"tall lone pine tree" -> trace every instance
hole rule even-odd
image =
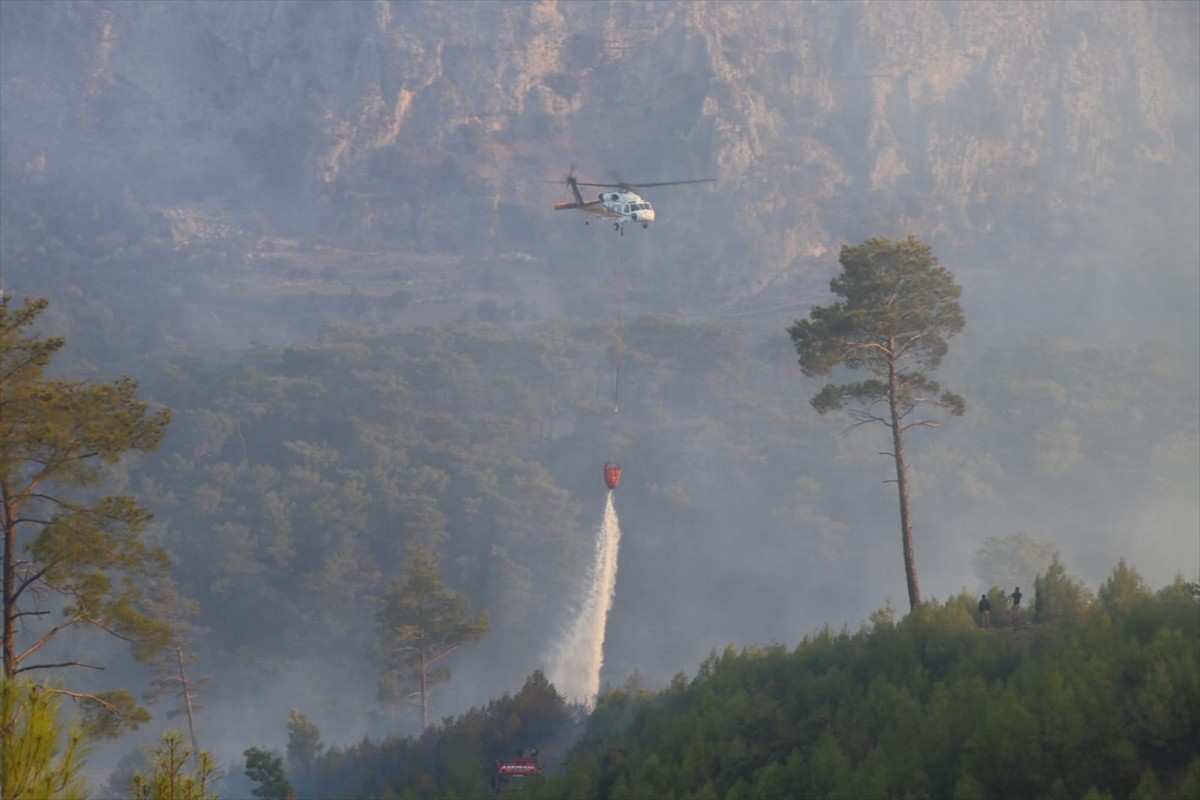
[[[406,561],[404,578],[395,578],[377,613],[377,624],[380,641],[380,653],[384,666],[379,686],[380,699],[386,702],[410,702],[420,706],[423,730],[429,727],[429,696],[434,686],[449,679],[449,670],[435,664],[463,644],[480,639],[490,628],[487,613],[467,619],[468,599],[446,587],[434,557],[418,544]]]
[[[846,408],[856,424],[879,423],[891,430],[895,467],[899,498],[904,565],[911,609],[921,603],[915,560],[904,432],[914,427],[938,427],[940,422],[913,417],[919,406],[930,405],[957,417],[965,411],[963,397],[942,390],[926,373],[937,368],[948,349],[947,340],[965,327],[965,316],[958,299],[962,293],[951,272],[940,266],[929,245],[911,237],[900,242],[874,237],[857,246],[843,246],[839,259],[844,271],[829,284],[833,293],[843,299],[829,306],[811,308],[809,319],[796,321],[789,329],[804,375],[828,377],[836,367],[869,372],[870,378],[858,382],[826,385],[810,402],[819,413]]]
[[[0,499],[3,505],[3,561],[0,565],[2,678],[8,682],[37,671],[69,667],[103,669],[59,648],[52,660],[41,656],[48,644],[71,631],[88,627],[129,641],[134,657],[145,662],[169,642],[170,626],[146,611],[144,592],[150,582],[163,577],[169,564],[165,552],[144,542],[140,534],[150,515],[127,496],[102,494],[107,468],[131,451],[150,452],[160,443],[171,416],[166,409],[152,410],[136,396],[137,383],[126,376],[106,385],[47,378],[44,370],[65,341],[60,337],[38,337],[28,330],[48,304],[45,299],[27,299],[23,308],[11,310],[8,296],[0,300]],[[83,707],[91,734],[112,735],[149,718],[126,690],[82,694],[56,685],[54,691],[87,701]],[[0,718],[1,734],[16,722]]]

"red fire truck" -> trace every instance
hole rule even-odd
[[[497,760],[497,770],[493,780],[493,788],[499,793],[513,781],[519,781],[529,776],[539,774],[540,770],[538,763],[534,758],[522,757],[518,757],[503,761]]]

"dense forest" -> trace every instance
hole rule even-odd
[[[975,597],[963,594],[942,604],[929,603],[897,624],[885,608],[857,633],[822,631],[789,652],[783,645],[714,654],[690,682],[682,675],[656,695],[614,691],[591,717],[588,733],[573,752],[566,775],[531,788],[529,797],[805,797],[1194,797],[1200,794],[1200,757],[1196,750],[1200,697],[1197,587],[1178,581],[1153,594],[1127,565],[1120,564],[1092,599],[1056,565],[1038,580],[1044,603],[1040,619],[979,631],[974,614]]]
[[[498,788],[506,798],[950,798],[1027,797],[1064,798],[1194,798],[1200,796],[1200,586],[1179,580],[1154,592],[1122,561],[1094,594],[1055,561],[1034,584],[1040,602],[1017,620],[1004,610],[982,628],[974,596],[962,593],[897,620],[891,607],[880,609],[858,631],[823,629],[791,649],[781,644],[713,652],[692,678],[681,672],[663,689],[651,692],[635,681],[604,694],[567,758],[545,746],[574,728],[572,710],[538,672],[519,691],[445,722],[418,738],[391,738],[331,749],[291,775],[302,796],[381,798],[486,797]],[[496,763],[535,746],[548,770],[539,776],[496,782]],[[1002,610],[1004,595],[994,589],[991,598]]]
[[[788,358],[732,321],[689,321],[658,315],[627,320],[623,337],[623,406],[615,415],[610,404],[612,324],[585,320],[556,321],[512,329],[469,317],[446,327],[387,332],[334,325],[315,341],[207,359],[181,353],[150,359],[143,372],[141,392],[172,411],[169,433],[155,453],[118,465],[114,485],[155,509],[148,540],[172,555],[179,595],[192,603],[190,652],[216,680],[202,690],[201,742],[233,724],[244,732],[237,746],[278,741],[280,726],[250,709],[238,716],[228,705],[246,692],[296,706],[317,718],[331,743],[356,730],[380,737],[415,728],[413,717],[390,711],[376,700],[374,608],[386,582],[401,573],[406,545],[418,541],[441,552],[447,583],[491,616],[492,632],[453,660],[453,679],[433,697],[438,718],[458,704],[485,707],[492,686],[515,686],[544,665],[550,643],[566,623],[590,546],[579,498],[599,494],[598,458],[617,451],[639,478],[618,491],[630,538],[610,625],[608,685],[621,685],[634,676],[664,686],[671,658],[696,662],[723,641],[740,648],[804,637],[823,616],[847,619],[873,596],[845,580],[840,565],[855,552],[880,552],[880,575],[895,575],[896,552],[848,516],[822,513],[821,498],[889,497],[860,478],[863,469],[880,472],[873,450],[852,446],[799,399]],[[1147,344],[1137,352],[1104,353],[1046,341],[980,359],[984,371],[959,370],[981,412],[921,451],[916,472],[919,503],[939,509],[969,508],[998,514],[1005,496],[1033,483],[1057,485],[1068,496],[1085,480],[1169,482],[1189,468],[1188,451],[1177,450],[1191,397],[1167,346]],[[1055,546],[1024,535],[991,537],[996,554],[973,537],[976,577],[953,575],[959,585],[1031,585]],[[732,548],[749,550],[730,564],[726,586],[688,585],[698,562]],[[920,554],[952,546],[957,533],[927,522],[920,530]],[[1114,439],[1115,420],[1145,419],[1144,436]],[[796,619],[769,613],[794,593],[802,598]],[[1009,416],[989,408],[1020,411],[1028,443],[1017,442]],[[1106,469],[1104,456],[1113,445],[1122,448],[1121,470]],[[98,641],[91,647],[120,663],[118,648]],[[1138,389],[1151,379],[1162,389],[1151,399]],[[992,443],[975,456],[964,441]],[[318,684],[336,682],[336,703]],[[1062,399],[1046,408],[1047,391]],[[757,580],[753,593],[736,589]]]
[[[807,623],[770,614],[797,591],[810,621],[861,619],[884,599],[847,580],[838,565],[852,553],[893,581],[893,541],[858,523],[851,509],[864,498],[886,505],[886,465],[869,446],[853,446],[807,407],[785,355],[774,353],[730,321],[693,322],[653,315],[628,321],[623,339],[621,413],[610,408],[612,326],[588,321],[556,321],[519,332],[471,319],[443,328],[387,333],[335,326],[315,341],[281,349],[265,348],[214,363],[179,354],[149,365],[142,380],[146,395],[172,409],[175,419],[164,445],[129,474],[129,487],[156,510],[160,541],[186,567],[178,575],[182,593],[200,603],[196,625],[211,632],[201,644],[211,670],[226,664],[254,684],[294,672],[322,681],[330,652],[363,653],[373,640],[371,598],[399,571],[407,543],[418,540],[441,550],[447,581],[492,615],[493,633],[475,648],[487,682],[463,663],[464,684],[515,686],[542,663],[549,643],[564,625],[591,547],[585,503],[598,513],[602,461],[619,457],[634,477],[617,495],[629,538],[610,642],[613,666],[665,680],[679,667],[653,650],[696,662],[714,644],[798,639]],[[934,519],[960,513],[1002,515],[1006,499],[1036,484],[1069,497],[1096,483],[1170,487],[1193,467],[1178,446],[1189,415],[1187,381],[1176,386],[1169,347],[1109,354],[1036,342],[969,384],[976,415],[921,449],[915,472],[918,502],[939,509]],[[923,519],[920,546],[934,591],[944,595],[990,576],[938,576],[939,549],[957,545],[958,531]],[[736,549],[746,551],[727,566],[727,587],[688,585],[704,561]],[[375,710],[374,697],[341,692],[335,711],[351,720]],[[1088,551],[1120,555],[1104,539],[1122,533],[1095,523]],[[989,535],[1007,535],[1029,523],[1013,514],[1012,522],[977,532],[967,556]],[[1050,502],[1034,535],[1056,541],[1054,515],[1068,510]],[[727,603],[718,594],[757,580],[754,596]],[[337,670],[375,674],[366,658],[338,664]],[[1151,372],[1158,388],[1151,397],[1140,392]],[[1073,525],[1087,525],[1085,510],[1073,509]],[[1119,464],[1105,462],[1113,446],[1120,448]],[[1147,525],[1142,536],[1152,542],[1161,534]],[[1145,419],[1134,435],[1128,420]]]

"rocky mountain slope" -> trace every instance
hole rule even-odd
[[[612,243],[583,238],[576,220],[548,209],[566,190],[550,185],[575,161],[583,179],[645,182],[714,175],[717,187],[678,187],[654,191],[660,222],[627,256],[633,276],[675,308],[713,311],[774,287],[821,288],[841,243],[875,235],[919,235],[956,265],[1016,268],[1021,278],[1055,269],[1064,280],[1091,279],[1098,258],[1137,259],[1168,295],[1187,289],[1200,245],[1194,221],[1200,210],[1200,6],[1194,3],[987,2],[835,3],[581,3],[296,3],[262,2],[5,4],[0,15],[3,166],[8,207],[47,185],[189,220],[214,212],[235,229],[366,251],[483,256],[525,251],[542,264],[578,260],[581,246],[612,260]],[[22,233],[10,219],[5,239]]]

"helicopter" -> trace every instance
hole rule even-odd
[[[574,197],[574,201],[555,203],[554,210],[580,209],[585,215],[585,225],[591,222],[591,216],[612,221],[614,230],[623,235],[625,223],[636,223],[646,229],[655,218],[655,213],[651,204],[634,190],[657,187],[716,182],[716,178],[634,184],[626,183],[587,183],[576,180],[573,166],[565,180]],[[614,189],[618,191],[600,192],[597,200],[585,201],[579,189],[580,186]]]

